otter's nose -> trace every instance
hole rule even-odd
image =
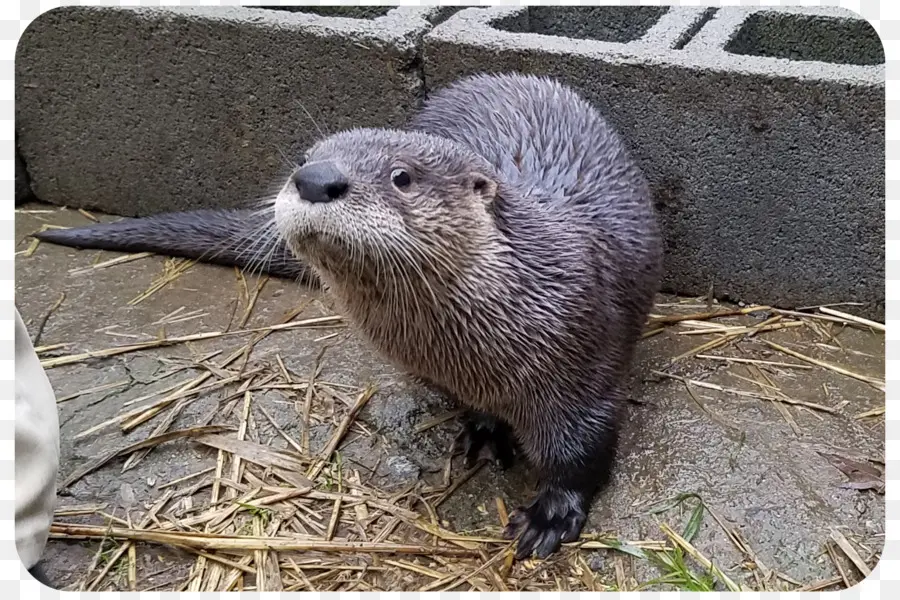
[[[349,181],[336,165],[329,161],[308,163],[295,171],[291,177],[302,199],[312,203],[326,203],[337,199],[345,194],[349,186]]]

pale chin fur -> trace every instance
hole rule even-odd
[[[289,180],[277,195],[274,201],[274,219],[279,234],[290,246],[295,247],[303,240],[320,231],[326,224],[326,213],[329,207],[323,204],[315,204],[302,199],[295,186]]]

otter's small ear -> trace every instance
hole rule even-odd
[[[497,182],[490,177],[478,172],[470,173],[469,180],[472,191],[477,195],[482,198],[483,202],[487,205],[491,204],[496,197],[498,188]]]

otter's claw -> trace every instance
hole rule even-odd
[[[503,469],[508,469],[513,465],[515,458],[514,443],[508,426],[496,419],[482,413],[470,412],[464,416],[464,426],[459,437],[461,441],[467,468],[471,468],[482,458],[486,458],[496,463]]]
[[[546,558],[558,550],[562,543],[572,542],[577,540],[585,524],[587,515],[581,494],[564,490],[550,490],[542,492],[529,506],[516,508],[509,516],[509,522],[502,534],[507,539],[513,539],[520,534],[516,552],[516,559],[521,560],[529,557],[533,554],[542,559]]]

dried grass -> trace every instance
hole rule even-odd
[[[871,574],[870,568],[842,533],[836,529],[832,528],[831,533],[831,538],[835,543],[859,571],[865,578]]]
[[[865,326],[877,331],[886,332],[886,328],[884,324],[879,323],[854,315],[839,311],[824,306],[819,308],[820,311],[828,315],[850,322]]]
[[[170,338],[164,338],[146,342],[110,348],[73,355],[57,357],[41,361],[41,365],[45,369],[82,362],[94,358],[104,358],[139,351],[170,346],[183,343],[207,340],[229,336],[245,335],[252,333],[268,333],[296,328],[326,325],[336,325],[342,322],[342,318],[337,316],[330,317],[319,317],[296,322],[289,322],[272,326],[225,332],[220,331],[200,333]]]
[[[126,403],[127,411],[80,434],[78,438],[116,424],[126,434],[149,422],[155,424],[146,439],[109,451],[70,474],[63,483],[63,489],[114,460],[127,456],[125,468],[134,467],[149,451],[164,443],[190,444],[214,452],[216,465],[156,486],[160,493],[135,520],[106,514],[104,506],[71,507],[58,512],[50,534],[53,539],[100,541],[96,566],[88,570],[83,589],[145,589],[138,555],[155,544],[185,549],[195,560],[190,575],[169,587],[195,591],[268,591],[465,590],[506,591],[576,589],[594,591],[610,588],[587,566],[586,553],[600,550],[613,553],[616,585],[620,591],[636,585],[620,557],[642,560],[646,552],[666,552],[676,547],[714,574],[730,590],[746,589],[713,564],[688,538],[661,524],[666,540],[620,540],[612,535],[584,535],[547,561],[513,562],[512,544],[498,534],[509,518],[506,501],[494,498],[497,523],[477,532],[454,532],[438,512],[484,465],[457,474],[448,458],[443,485],[426,488],[422,482],[400,493],[388,493],[363,480],[344,460],[342,449],[361,427],[357,418],[377,391],[373,385],[358,389],[320,381],[325,345],[305,375],[292,374],[278,355],[269,366],[247,366],[255,345],[271,333],[295,328],[343,325],[339,316],[294,321],[299,308],[278,325],[243,329],[250,320],[266,280],[251,288],[242,277],[243,312],[235,314],[239,329],[193,334],[44,359],[47,368],[229,336],[251,335],[251,339],[213,365],[210,356],[195,360],[185,367],[201,372],[192,378]],[[704,413],[730,429],[738,429],[711,412],[693,391],[702,388],[749,399],[837,414],[837,408],[787,397],[767,373],[826,369],[883,388],[884,382],[810,357],[763,338],[760,343],[799,360],[800,364],[740,356],[715,356],[704,352],[803,326],[811,318],[882,331],[884,326],[825,307],[817,307],[822,314],[779,311],[763,306],[739,310],[651,316],[645,338],[667,332],[680,336],[711,335],[715,338],[673,358],[672,363],[695,356],[699,365],[718,363],[747,368],[751,377],[735,376],[755,387],[749,391],[655,370],[654,374],[683,382]],[[206,424],[176,431],[167,431],[189,403],[213,394],[224,397],[211,420],[230,420],[234,409],[238,427]],[[296,408],[297,432],[281,424],[254,398],[262,391],[286,395]],[[744,566],[757,577],[760,590],[771,575],[737,530],[716,517],[729,539],[746,558]],[[172,261],[148,290],[133,300],[135,304],[173,283],[194,264],[190,261]],[[845,537],[834,531],[834,544],[864,575],[868,566]],[[313,422],[335,424],[320,451],[310,450],[310,429]],[[205,316],[201,311],[185,312],[182,306],[153,325],[183,322]],[[419,434],[457,417],[457,410],[418,423]],[[113,382],[61,398],[62,403],[82,395],[118,389],[129,382]],[[78,274],[119,265],[145,256],[131,255],[72,272]],[[754,324],[735,324],[733,320],[770,310],[775,316]],[[840,577],[806,585],[805,589],[823,589],[849,579],[841,570]],[[281,450],[260,441],[262,426],[273,432],[269,442],[288,446]],[[321,398],[333,400],[335,414],[322,414]],[[858,420],[883,415],[883,407],[855,415]],[[101,523],[66,522],[74,517],[95,519]],[[44,350],[64,348],[72,344],[56,344]]]
[[[702,381],[655,370],[654,369],[653,374],[663,377],[677,380],[694,386],[743,397],[764,400],[772,402],[803,406],[811,409],[833,414],[837,412],[834,408],[814,403],[792,399],[784,396],[774,397],[759,393],[733,388],[726,387],[718,384]]]
[[[810,357],[775,343],[764,339],[763,343],[778,351],[798,359],[829,370],[839,374],[859,380],[868,384],[883,392],[886,392],[885,382],[880,379],[860,374],[849,369]]]
[[[663,531],[674,543],[695,560],[702,565],[717,578],[725,584],[729,591],[737,592],[742,591],[748,591],[743,587],[738,585],[699,551],[688,541],[666,524],[662,523],[660,527]]]
[[[111,259],[91,265],[92,266],[73,269],[69,270],[70,275],[74,276],[87,274],[93,271],[120,265],[155,256],[153,253],[143,252],[144,253],[127,254]]]
[[[129,305],[136,305],[142,302],[157,292],[166,287],[175,281],[197,263],[197,260],[168,258],[164,263],[163,273],[154,280],[149,288],[128,302]]]
[[[260,406],[256,407],[290,448],[277,449],[246,438],[253,409],[253,382],[260,376],[258,368],[236,376],[224,369],[241,355],[240,348],[220,364],[219,380],[211,370],[161,396],[170,403],[238,387],[243,401],[237,430],[219,424],[159,434],[171,423],[164,417],[150,438],[107,453],[65,478],[66,487],[112,460],[167,442],[186,440],[218,451],[217,465],[157,486],[163,493],[135,523],[106,514],[102,505],[59,511],[50,536],[58,540],[98,540],[108,549],[98,556],[98,569],[90,570],[83,589],[148,589],[140,580],[139,555],[148,544],[183,548],[195,557],[194,566],[182,589],[201,591],[252,589],[263,591],[311,589],[388,589],[481,590],[548,589],[546,581],[532,581],[528,566],[511,563],[511,543],[497,536],[458,533],[442,526],[435,510],[458,490],[477,469],[462,474],[429,501],[423,500],[424,513],[412,510],[410,493],[389,494],[360,482],[359,475],[341,467],[339,449],[375,390],[371,385],[357,391],[356,400],[334,405],[344,411],[323,449],[312,456]],[[597,550],[626,551],[630,548],[666,548],[665,542],[629,541],[587,536],[563,550],[574,564],[577,553]],[[296,386],[281,360],[273,373],[286,383],[266,383],[263,387],[302,396],[310,386]],[[159,406],[158,400],[150,405],[126,412],[125,424]],[[63,520],[78,515],[103,519],[101,524],[70,523]],[[212,487],[207,504],[196,504],[195,494]],[[504,501],[496,498],[501,526],[507,518]],[[333,392],[338,386],[320,383]]]

